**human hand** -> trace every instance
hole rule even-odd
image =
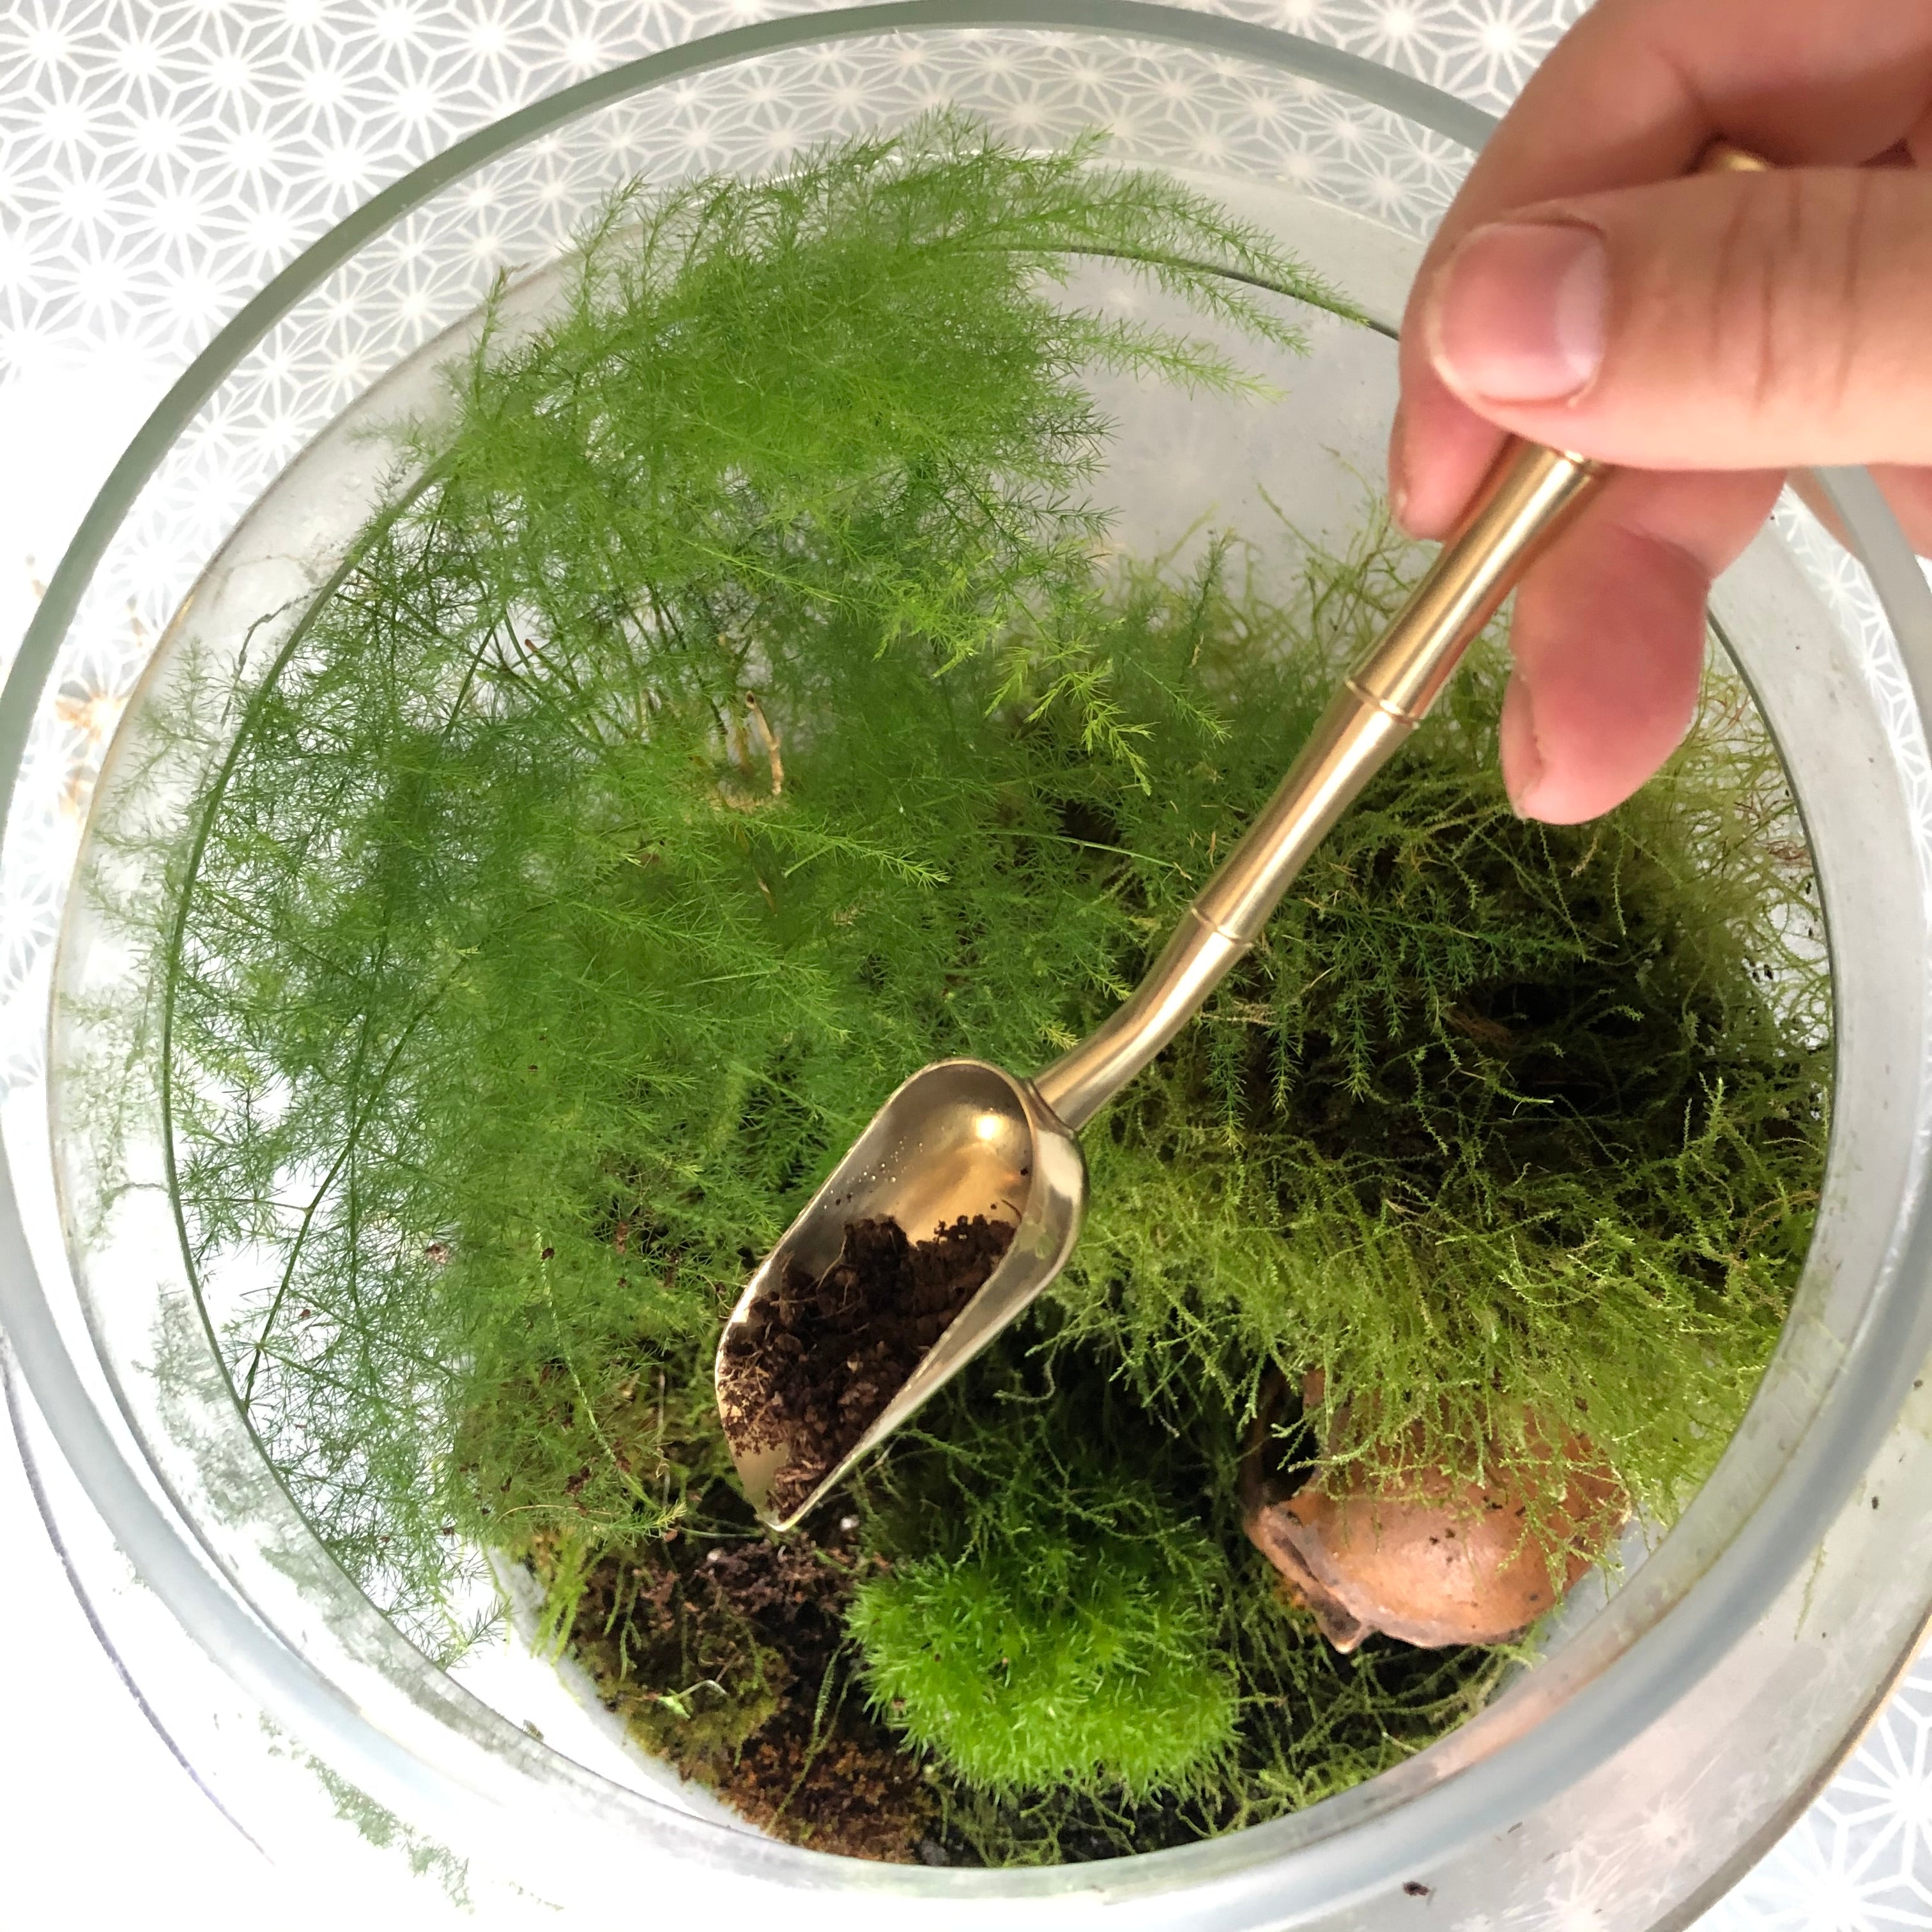
[[[1504,777],[1520,812],[1556,823],[1594,817],[1634,791],[1680,740],[1694,709],[1710,582],[1749,543],[1791,466],[1869,463],[1916,548],[1932,554],[1932,0],[1600,0],[1544,62],[1480,157],[1424,259],[1401,332],[1402,403],[1390,442],[1390,496],[1397,521],[1417,536],[1444,536],[1490,464],[1504,430],[1649,473],[1618,474],[1518,589],[1501,740]],[[1776,172],[1686,176],[1701,150],[1720,136],[1767,157]]]

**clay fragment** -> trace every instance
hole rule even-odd
[[[1520,1635],[1590,1569],[1628,1514],[1622,1484],[1585,1435],[1572,1430],[1563,1438],[1564,1489],[1550,1494],[1557,1460],[1532,1430],[1532,1460],[1486,1486],[1436,1471],[1406,1477],[1401,1496],[1379,1495],[1372,1460],[1320,1466],[1310,1479],[1271,1470],[1272,1426],[1286,1390],[1278,1387],[1258,1416],[1243,1468],[1244,1522],[1249,1537],[1280,1572],[1282,1594],[1311,1612],[1325,1639],[1346,1653],[1376,1630],[1422,1648],[1499,1642]],[[1310,1407],[1321,1400],[1320,1382],[1310,1377],[1304,1397]],[[1552,1588],[1555,1563],[1564,1572],[1560,1591]],[[1539,1482],[1538,1466],[1553,1473]]]

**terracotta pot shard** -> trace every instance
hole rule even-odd
[[[1400,1494],[1379,1494],[1373,1458],[1320,1466],[1299,1486],[1269,1469],[1274,1421],[1286,1389],[1282,1384],[1263,1400],[1243,1466],[1244,1520],[1247,1534],[1280,1572],[1282,1594],[1311,1612],[1323,1635],[1339,1652],[1352,1652],[1374,1630],[1423,1648],[1500,1642],[1517,1636],[1552,1606],[1592,1565],[1628,1515],[1624,1488],[1586,1436],[1573,1430],[1562,1438],[1562,1491],[1550,1493],[1559,1460],[1532,1422],[1528,1456],[1488,1486],[1431,1469],[1406,1477]],[[1304,1400],[1312,1408],[1322,1400],[1318,1377],[1304,1384]]]

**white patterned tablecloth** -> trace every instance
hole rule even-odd
[[[212,333],[299,249],[410,166],[512,109],[624,60],[788,8],[756,0],[0,0],[0,668],[16,646],[45,572],[133,428]],[[1706,1932],[1932,1932],[1932,1653],[1928,1653],[1822,1798],[1762,1864],[1701,1922]],[[1226,0],[1225,10],[1336,44],[1499,112],[1580,6],[1577,0]],[[127,693],[106,658],[62,692],[77,742],[98,746]],[[44,942],[28,908],[11,907],[0,945],[0,1000],[22,988]],[[80,1814],[86,1793],[58,1789],[40,1794],[44,1818]],[[341,349],[343,400],[358,384],[352,350]],[[292,419],[283,427],[291,454],[314,425]],[[25,1517],[0,1523],[0,1538],[38,1533]],[[155,1757],[155,1780],[181,1777],[171,1760]],[[227,1924],[212,1900],[202,1922]]]

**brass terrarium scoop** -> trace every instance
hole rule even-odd
[[[955,1059],[926,1066],[898,1088],[748,1281],[721,1340],[716,1369],[721,1418],[747,1498],[772,1527],[788,1528],[1014,1321],[1056,1276],[1072,1252],[1084,1213],[1088,1184],[1078,1131],[1176,1035],[1256,937],[1317,844],[1429,711],[1462,657],[1536,556],[1602,484],[1606,467],[1568,452],[1511,442],[1460,528],[1328,706],[1274,795],[1197,898],[1141,986],[1090,1038],[1030,1080],[980,1060]],[[983,1281],[850,1444],[804,1470],[794,1460],[802,1445],[767,1401],[752,1340],[768,1333],[781,1302],[841,1262],[852,1224],[890,1220],[915,1244],[980,1216],[1010,1227],[1010,1238]],[[1718,143],[1700,163],[1705,171],[1766,165],[1728,143]]]

